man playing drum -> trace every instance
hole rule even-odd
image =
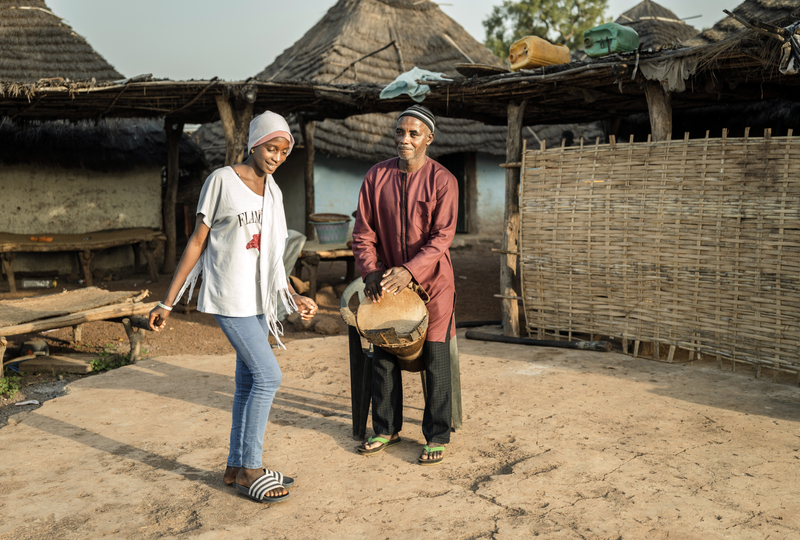
[[[352,248],[359,271],[365,282],[365,294],[374,302],[380,302],[384,294],[398,294],[413,280],[425,289],[430,297],[428,305],[429,325],[422,355],[425,365],[427,392],[422,428],[426,443],[419,460],[419,464],[430,465],[442,462],[450,434],[452,400],[449,343],[455,331],[453,315],[455,296],[454,276],[449,249],[455,234],[458,208],[458,187],[456,179],[448,170],[427,156],[427,149],[434,139],[435,116],[424,106],[414,105],[401,114],[396,124],[395,139],[398,156],[373,166],[367,174],[361,188],[353,235]],[[399,443],[403,419],[401,374],[397,358],[376,346],[373,358],[372,403],[374,435],[358,447],[360,454],[371,455]]]

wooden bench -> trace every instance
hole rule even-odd
[[[317,285],[317,269],[322,261],[334,262],[335,261],[345,261],[347,265],[345,282],[350,283],[356,276],[355,260],[352,250],[347,243],[337,244],[322,244],[317,241],[306,241],[295,265],[295,274],[298,278],[302,278],[302,269],[305,268],[309,271],[309,280],[310,288],[308,294],[309,297],[316,300]]]
[[[151,281],[158,282],[158,270],[154,254],[158,241],[165,241],[166,237],[162,232],[144,228],[75,234],[28,235],[0,233],[0,259],[8,281],[10,291],[15,293],[14,261],[16,253],[71,252],[76,253],[87,286],[92,286],[92,262],[96,251],[130,244],[134,251],[134,264],[137,271],[141,268],[143,255],[146,261]]]
[[[140,359],[144,330],[149,329],[148,322],[144,316],[151,311],[158,302],[144,303],[140,302],[150,293],[146,291],[137,292],[131,291],[110,292],[92,287],[67,292],[21,299],[0,301],[0,363],[7,347],[6,337],[68,327],[73,327],[73,342],[80,342],[82,325],[89,322],[104,321],[113,321],[123,324],[131,345],[129,362],[134,363]]]

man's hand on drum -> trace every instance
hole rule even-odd
[[[372,302],[379,303],[382,297],[383,293],[381,286],[381,281],[383,276],[381,270],[368,274],[364,280],[365,284],[364,293]]]
[[[392,267],[383,274],[383,278],[380,283],[382,290],[396,294],[400,293],[412,281],[412,274],[404,267]]]
[[[302,320],[311,320],[317,312],[318,306],[311,298],[297,294],[293,297],[298,308],[298,312],[300,315]]]

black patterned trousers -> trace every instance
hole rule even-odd
[[[427,443],[447,444],[450,440],[450,430],[452,410],[451,372],[450,365],[450,333],[449,328],[445,342],[424,342],[422,355],[425,366],[427,394],[422,423],[422,431]],[[372,396],[372,417],[373,429],[376,435],[391,435],[401,431],[403,422],[403,405],[401,372],[397,357],[376,346],[373,353]]]

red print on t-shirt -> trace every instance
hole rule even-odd
[[[246,249],[250,249],[254,248],[256,249],[260,249],[260,243],[261,235],[259,234],[254,234],[251,240],[247,243],[246,248]]]

